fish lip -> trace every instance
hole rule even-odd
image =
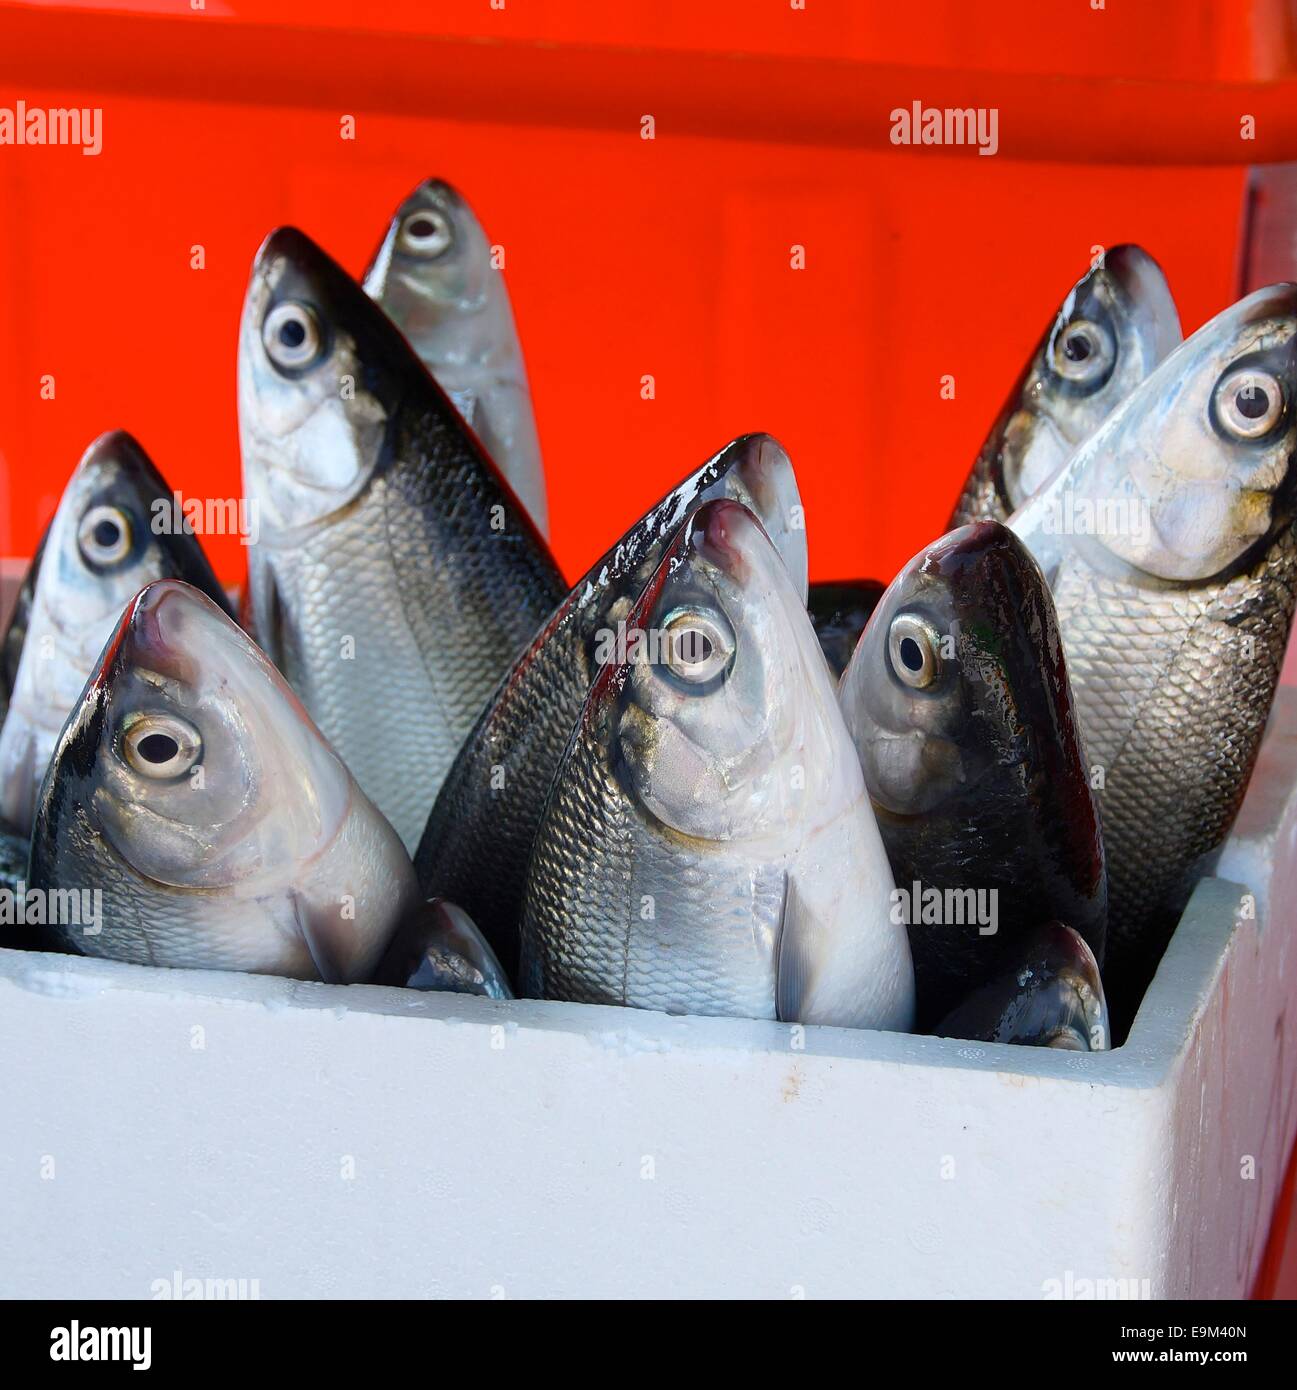
[[[805,528],[789,524],[792,511],[803,506],[795,468],[787,450],[777,438],[765,432],[753,432],[738,437],[729,447],[743,454],[734,465],[735,474],[752,499],[752,512],[781,557],[805,604],[808,591],[809,563]]]
[[[1182,340],[1180,317],[1166,277],[1159,263],[1143,248],[1133,243],[1124,243],[1104,252],[1103,266],[1134,311],[1151,331],[1147,336],[1153,352],[1153,365],[1160,363]]]

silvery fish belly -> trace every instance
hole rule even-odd
[[[126,604],[147,583],[166,576],[187,580],[224,607],[228,603],[193,533],[175,525],[173,494],[139,444],[130,435],[117,430],[99,437],[86,451],[68,483],[22,590],[5,643],[5,667],[12,671],[8,706],[0,733],[0,816],[20,833],[30,834],[37,795],[57,739]]]
[[[1049,921],[1006,954],[1002,970],[956,1007],[934,1030],[937,1035],[968,1040],[1048,1047],[1068,1051],[1103,1051],[1111,1046],[1107,1007],[1098,963],[1083,938],[1069,926]]]
[[[985,517],[1003,521],[1048,481],[1069,456],[1182,339],[1178,314],[1159,265],[1140,248],[1127,244],[1111,249],[1071,290],[1016,383],[982,447],[947,527],[951,529]]]
[[[743,502],[757,515],[778,548],[795,585],[804,592],[808,567],[800,498],[791,463],[781,446],[768,435],[748,435],[733,441],[653,507],[571,589],[503,679],[469,735],[442,786],[414,861],[425,893],[442,895],[462,907],[480,928],[511,977],[517,976],[520,922],[528,856],[551,783],[587,695],[605,645],[615,646],[631,607],[687,518],[705,501],[726,496]]]
[[[1110,934],[1105,980],[1118,1029],[1127,1028],[1206,857],[1224,840],[1245,791],[1278,680],[1293,613],[1297,550],[1292,531],[1293,457],[1297,437],[1297,286],[1281,285],[1259,291],[1216,317],[1184,343],[1078,452],[1063,473],[1011,522],[1050,576],[1089,759],[1099,791],[1110,879]]]
[[[627,619],[632,648],[599,669],[557,775],[533,847],[523,911],[521,993],[697,1014],[725,1014],[877,1028],[908,1028],[913,1016],[913,973],[904,929],[890,920],[892,878],[802,595],[753,513],[737,502],[719,499],[701,507],[677,536]]]
[[[48,925],[63,946],[85,954],[157,966],[238,970],[344,983],[368,979],[401,920],[419,905],[413,868],[394,831],[361,792],[269,661],[222,611],[196,590],[174,580],[149,585],[128,607],[59,742],[41,793],[32,846],[30,879],[52,905],[61,895],[77,909]]]
[[[389,321],[336,264],[299,232],[283,228],[268,239],[258,255],[245,303],[239,358],[239,406],[246,493],[256,508],[259,536],[248,557],[252,629],[331,743],[408,846],[416,846],[443,777],[503,673],[567,590],[547,548],[455,410]]]
[[[522,352],[502,271],[493,258],[496,254],[471,207],[453,187],[439,179],[427,179],[400,205],[364,277],[364,288],[398,327],[474,431],[542,533],[549,534],[545,479]]]
[[[1104,955],[1107,895],[1100,824],[1053,604],[1045,578],[1025,546],[999,522],[984,521],[957,529],[920,551],[889,586],[856,648],[839,687],[839,698],[899,889],[916,969],[919,1026],[926,1030],[1000,966],[1044,918],[1058,917],[1074,924],[1100,961]]]

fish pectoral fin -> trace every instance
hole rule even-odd
[[[310,901],[295,889],[288,892],[287,903],[293,926],[304,942],[321,980],[326,983],[348,983],[345,963],[348,953],[345,940],[346,928],[339,908],[322,907]]]
[[[777,953],[776,990],[776,1016],[780,1021],[795,1022],[800,1018],[803,1003],[812,979],[812,950],[815,924],[801,906],[793,877],[785,873],[782,921]]]

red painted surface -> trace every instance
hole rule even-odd
[[[239,486],[234,387],[235,328],[250,257],[272,226],[294,221],[359,272],[401,196],[434,172],[462,188],[500,245],[529,366],[549,477],[555,551],[573,576],[679,477],[736,432],[768,428],[791,449],[806,498],[813,576],[889,575],[940,530],[969,463],[1032,344],[1096,247],[1135,239],[1163,262],[1189,331],[1231,301],[1245,163],[1297,157],[1297,17],[1287,0],[1040,5],[1037,0],[927,0],[921,8],[822,0],[635,6],[532,0],[390,0],[385,6],[318,0],[99,3],[70,6],[0,1],[0,104],[102,106],[104,149],[0,148],[0,555],[28,553],[82,448],[104,428],[135,431],[175,486],[191,496],[235,496]],[[891,147],[889,111],[918,99],[931,106],[996,106],[1000,154]],[[241,548],[232,539],[212,545],[224,578],[241,577]],[[341,115],[356,116],[356,140],[340,139]],[[657,139],[639,138],[643,114],[655,115]],[[43,375],[55,378],[55,400],[39,398]],[[656,399],[641,399],[642,376],[655,377]],[[189,268],[193,246],[204,247],[206,269]],[[939,398],[945,374],[955,378],[955,400]],[[805,270],[790,268],[793,247],[805,247]]]

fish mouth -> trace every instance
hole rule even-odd
[[[969,783],[958,744],[949,738],[918,729],[900,731],[880,729],[867,742],[862,752],[866,768],[866,780],[874,806],[898,822],[918,817],[940,805],[953,792],[967,790]]]
[[[1104,253],[1103,267],[1125,299],[1139,327],[1141,336],[1150,350],[1150,367],[1161,361],[1183,341],[1180,318],[1165,275],[1157,261],[1138,245],[1122,244]]]
[[[742,499],[756,517],[779,553],[803,603],[808,595],[808,552],[801,497],[791,458],[779,441],[767,434],[759,433],[741,437],[734,446],[742,451],[742,456],[732,469]]]

